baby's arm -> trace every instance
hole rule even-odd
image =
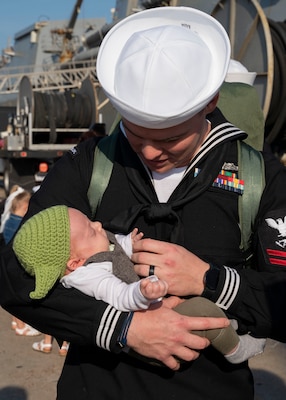
[[[88,295],[94,297],[98,300],[102,300],[119,310],[124,311],[133,311],[147,309],[152,301],[146,298],[143,295],[140,288],[141,280],[130,284],[123,282],[112,274],[112,262],[103,262],[101,263],[92,263],[85,266],[79,267],[74,271],[61,279],[61,283],[67,288],[75,288]]]
[[[134,228],[132,232],[131,233],[131,238],[132,244],[133,244],[138,241],[142,239],[144,235],[143,232],[139,232],[138,229],[139,228]]]
[[[121,246],[129,258],[131,258],[133,251],[133,244],[138,241],[142,239],[143,235],[142,231],[138,233],[138,228],[134,228],[128,235],[119,234],[115,234],[115,236],[118,242]]]
[[[146,299],[151,300],[157,300],[159,301],[167,294],[168,286],[167,282],[157,278],[157,276],[153,275],[146,278],[141,279],[140,282],[140,289],[142,294]]]

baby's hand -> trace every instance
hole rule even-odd
[[[142,239],[143,235],[144,235],[143,232],[138,232],[138,228],[134,228],[132,232],[131,231],[131,236],[132,244]]]
[[[159,299],[159,300],[167,294],[168,286],[167,282],[157,278],[157,276],[153,275],[152,276],[145,278],[141,279],[140,284],[140,289],[144,297],[145,297],[150,300],[155,300]]]

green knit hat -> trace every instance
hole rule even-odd
[[[25,222],[16,235],[13,244],[13,248],[18,259],[28,274],[35,276],[35,290],[30,293],[31,299],[40,299],[46,296],[59,278],[63,277],[67,263],[70,257],[70,226],[68,210],[68,206],[58,205],[46,209],[33,216]]]

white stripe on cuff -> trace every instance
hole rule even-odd
[[[228,267],[224,266],[226,273],[226,275],[223,289],[216,303],[219,307],[225,310],[227,310],[231,305],[235,299],[239,289],[240,283],[240,277],[236,270]]]

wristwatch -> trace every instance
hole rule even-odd
[[[213,263],[209,263],[210,267],[206,272],[204,276],[204,290],[202,294],[203,297],[210,298],[213,296],[217,288],[219,280],[220,274],[222,268]]]

